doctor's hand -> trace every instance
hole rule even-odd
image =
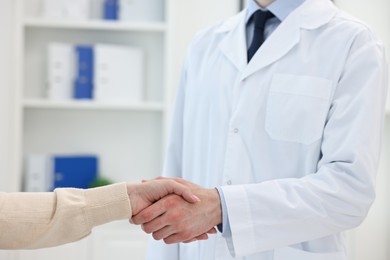
[[[163,239],[165,243],[169,244],[181,242],[191,242],[197,240],[203,240],[208,238],[207,233],[212,234],[217,232],[214,227],[222,222],[222,213],[219,195],[216,189],[206,189],[182,179],[171,179],[190,188],[192,192],[200,198],[200,202],[193,204],[189,203],[182,198],[176,195],[170,195],[158,201],[132,218],[132,223],[137,224],[141,224],[143,229],[147,233],[152,233],[154,239],[159,240]],[[163,181],[168,179],[161,178],[156,181]]]
[[[163,179],[165,180],[154,180],[146,182],[139,184],[127,184],[127,192],[130,200],[132,212],[133,216],[137,214],[141,211],[154,203],[159,200],[170,194],[176,194],[179,198],[183,199],[187,203],[198,203],[200,200],[192,191],[189,187],[179,183],[173,180]]]

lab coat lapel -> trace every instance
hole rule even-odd
[[[256,53],[242,75],[241,80],[245,79],[257,71],[273,63],[281,58],[287,54],[293,47],[299,43],[300,37],[299,14],[293,13],[287,17],[269,37],[263,44]]]
[[[219,27],[216,33],[227,33],[220,43],[218,47],[225,57],[241,72],[247,65],[247,49],[246,44],[245,17],[245,11],[242,12],[226,21],[226,22]]]
[[[241,76],[241,80],[243,80],[256,72],[280,59],[290,52],[300,41],[301,29],[314,29],[328,22],[336,12],[336,10],[330,0],[306,0],[303,4],[290,14],[269,37],[263,44],[245,69]]]

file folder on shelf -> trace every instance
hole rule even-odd
[[[85,20],[90,19],[91,15],[91,4],[90,0],[43,0],[43,17],[51,19],[68,19]]]
[[[76,67],[77,65],[76,74],[77,72],[76,78],[74,82],[74,99],[93,99],[93,88],[94,82],[93,84],[94,74],[94,50],[92,46],[83,46],[79,45],[75,47],[76,51],[76,61],[77,59]]]
[[[93,99],[93,86],[89,79],[84,77],[82,77],[75,80],[74,94],[74,98],[78,100],[87,99]]]
[[[142,49],[124,46],[99,44],[95,46],[95,64],[94,99],[100,102],[119,103],[143,102],[144,71],[144,55]]]
[[[106,20],[118,20],[119,5],[118,0],[104,0],[104,13],[103,18]]]
[[[89,155],[71,155],[67,156],[55,156],[52,158],[54,167],[54,188],[65,187],[84,188],[88,188],[91,183],[95,180],[98,174],[98,160],[97,156]]]
[[[74,48],[72,45],[64,43],[49,43],[47,49],[47,62],[48,84],[47,97],[52,100],[67,100],[72,99],[73,93],[73,84],[75,67],[74,52]]]
[[[119,0],[119,4],[120,8],[119,13],[119,20],[126,21],[163,21],[164,5],[164,1],[160,0]]]
[[[76,46],[77,62],[78,62],[77,67],[78,77],[86,77],[91,80],[93,77],[93,75],[94,53],[93,46],[83,45],[78,45]]]
[[[51,166],[49,160],[49,156],[42,154],[33,154],[27,156],[26,159],[24,181],[24,186],[23,190],[27,192],[47,192],[52,190],[53,185],[53,181],[51,171]]]

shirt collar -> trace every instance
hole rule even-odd
[[[276,0],[270,4],[267,8],[263,8],[258,5],[256,1],[257,0],[248,0],[248,4],[246,18],[246,24],[254,13],[259,9],[264,11],[267,10],[273,13],[281,22],[292,12],[306,0]]]

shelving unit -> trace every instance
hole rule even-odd
[[[113,103],[109,104],[101,103],[90,101],[52,101],[40,99],[23,99],[23,105],[24,109],[51,109],[74,110],[86,110],[109,111],[111,110],[116,111],[137,111],[164,112],[164,104],[157,102],[149,102],[129,104],[117,104]]]
[[[35,15],[30,15],[31,0],[17,0],[18,17],[16,26],[17,34],[17,51],[16,56],[20,65],[16,70],[16,98],[17,132],[15,158],[17,173],[13,179],[15,191],[21,189],[23,159],[27,154],[42,153],[90,153],[99,155],[100,174],[116,182],[138,182],[142,179],[148,179],[159,175],[162,166],[165,122],[167,116],[166,91],[167,83],[166,78],[167,29],[166,21],[146,22],[125,22],[96,20],[80,21],[47,20]],[[74,44],[94,44],[101,43],[123,45],[142,48],[145,54],[144,102],[135,103],[104,103],[93,101],[53,101],[46,98],[47,59],[46,49],[49,42],[64,42]],[[137,259],[143,259],[146,250],[147,236],[138,229],[123,231],[129,228],[127,222],[119,225],[112,224],[100,227],[94,235],[81,242],[51,249],[16,252],[15,259],[74,259],[108,259],[104,256],[127,251],[128,247],[132,248]]]
[[[25,27],[30,28],[47,28],[64,29],[97,30],[106,30],[125,31],[132,32],[130,31],[149,32],[159,32],[164,33],[167,28],[166,24],[163,22],[123,22],[95,20],[85,21],[62,21],[52,20],[33,18],[28,18],[23,21]]]
[[[19,65],[16,69],[15,107],[16,123],[15,148],[14,158],[16,173],[12,179],[13,190],[20,190],[23,176],[23,160],[26,155],[38,153],[55,154],[87,153],[99,155],[100,174],[116,182],[138,182],[142,179],[148,179],[159,175],[162,167],[164,139],[167,115],[166,95],[167,91],[167,67],[166,54],[169,48],[167,44],[168,28],[166,20],[151,22],[125,22],[96,20],[80,21],[42,19],[36,10],[31,9],[39,4],[39,0],[17,0],[16,39],[16,58]],[[47,59],[46,49],[49,42],[63,42],[73,44],[95,44],[99,43],[123,45],[142,48],[145,54],[144,102],[135,103],[107,103],[75,100],[63,101],[54,101],[46,98]],[[81,242],[50,249],[16,252],[13,259],[74,259],[108,259],[104,256],[127,251],[128,247],[132,248],[137,259],[143,259],[146,249],[147,235],[138,229],[123,231],[129,228],[127,223],[104,225],[95,231],[95,235]],[[164,4],[164,13],[170,2],[162,0]]]
[[[160,175],[164,153],[164,147],[169,125],[171,108],[186,46],[199,29],[235,13],[239,10],[239,0],[227,4],[222,0],[211,3],[205,0],[190,0],[183,2],[176,0],[163,0],[162,20],[125,22],[99,20],[94,12],[92,20],[75,21],[71,20],[57,20],[42,18],[41,14],[42,0],[17,0],[15,3],[17,12],[15,28],[16,36],[16,60],[18,65],[15,69],[15,123],[13,165],[16,173],[9,178],[10,190],[21,190],[24,155],[32,153],[73,153],[77,152],[96,153],[101,159],[101,173],[116,182],[125,181],[135,181]],[[144,102],[133,104],[107,104],[93,102],[65,101],[50,101],[46,99],[46,76],[47,72],[46,49],[49,42],[64,42],[72,44],[92,44],[100,43],[124,45],[142,48],[145,54],[145,71]],[[94,10],[99,0],[92,0]],[[224,4],[225,9],[213,8]]]
[[[162,164],[163,144],[166,113],[165,95],[166,91],[165,70],[167,46],[166,41],[167,27],[165,19],[160,21],[130,22],[95,20],[78,21],[46,19],[41,17],[38,11],[33,7],[42,5],[39,1],[17,0],[18,15],[17,24],[17,55],[20,66],[17,70],[17,105],[19,145],[15,156],[19,162],[18,172],[22,173],[23,158],[30,153],[73,153],[84,152],[99,155],[101,174],[115,182],[128,181],[136,181],[143,178],[152,178],[159,175]],[[123,45],[142,48],[145,53],[145,71],[144,102],[132,104],[109,104],[90,101],[53,101],[46,99],[47,58],[46,49],[49,42],[62,42],[74,44],[94,44],[101,43]],[[14,179],[15,190],[19,190],[23,174],[18,174]],[[98,1],[94,1],[91,5],[97,5]],[[62,144],[61,140],[68,140]]]
[[[23,160],[25,155],[33,153],[96,153],[100,159],[100,174],[116,182],[137,182],[160,175],[163,160],[172,104],[186,47],[197,31],[203,27],[235,13],[239,10],[239,1],[216,0],[212,2],[205,0],[163,0],[163,19],[158,21],[132,22],[102,21],[94,15],[92,20],[84,21],[77,21],[45,19],[40,16],[41,0],[17,0],[13,2],[16,11],[15,28],[15,68],[12,109],[15,121],[11,124],[13,130],[11,143],[13,148],[10,157],[13,171],[6,179],[10,191],[20,191],[23,174]],[[124,45],[142,48],[145,54],[145,71],[144,102],[129,104],[103,103],[91,101],[53,101],[46,99],[46,89],[47,67],[46,49],[49,42],[64,42],[72,44],[94,44],[99,43]],[[77,243],[50,249],[14,252],[7,254],[4,258],[14,260],[35,259],[43,260],[55,258],[59,260],[65,259],[96,260],[112,258],[119,259],[128,259],[128,252],[132,252],[131,259],[144,259],[147,237],[138,227],[132,227],[125,221],[99,227],[89,238]],[[92,0],[95,6],[99,0]],[[222,5],[224,9],[218,8]]]

